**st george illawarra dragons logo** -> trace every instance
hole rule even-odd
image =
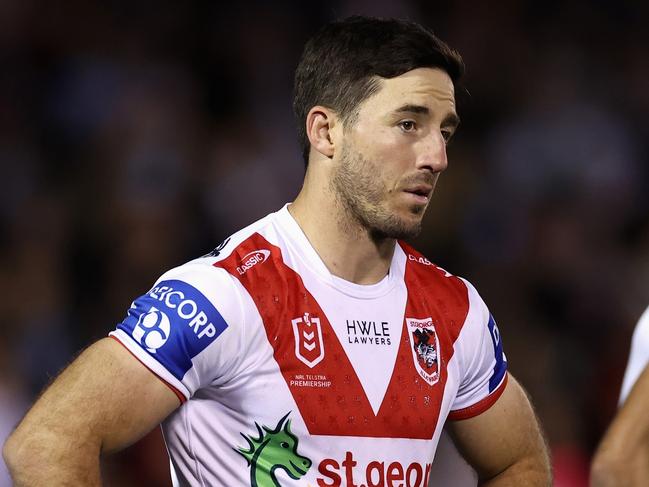
[[[428,383],[432,385],[439,381],[440,373],[440,353],[439,342],[435,327],[431,318],[418,319],[410,318],[406,318],[406,322],[410,341],[414,364],[420,376]]]
[[[234,450],[245,458],[250,469],[250,487],[283,487],[275,475],[278,470],[282,470],[292,479],[297,480],[304,476],[312,465],[312,461],[298,452],[299,438],[290,431],[291,420],[287,418],[290,412],[281,418],[275,427],[261,426],[255,422],[258,436],[241,434],[248,444],[248,448],[240,447]]]

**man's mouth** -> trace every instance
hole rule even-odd
[[[422,203],[426,203],[429,201],[432,191],[432,187],[425,184],[417,185],[407,187],[405,190],[403,191],[413,196],[415,200]]]

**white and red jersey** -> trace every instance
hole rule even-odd
[[[111,334],[175,391],[183,404],[161,425],[178,484],[186,485],[317,486],[426,486],[436,448],[445,420],[473,417],[492,406],[506,385],[506,364],[497,327],[482,299],[469,283],[444,271],[402,242],[397,244],[387,277],[375,285],[356,285],[332,275],[314,250],[286,207],[234,234],[217,251],[165,273],[147,294],[135,300],[125,320]]]
[[[649,362],[649,306],[641,316],[634,330],[628,362],[624,377],[619,400],[620,406],[624,403],[635,383]]]

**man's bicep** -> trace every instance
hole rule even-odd
[[[114,339],[107,338],[97,342],[83,352],[52,384],[37,401],[15,432],[20,436],[22,428],[28,434],[41,434],[64,441],[85,441],[88,446],[95,445],[102,451],[114,451],[125,447],[139,439],[159,423],[179,405],[179,400],[171,389],[167,386]]]
[[[526,475],[542,479],[548,476],[549,462],[545,445],[537,419],[524,391],[513,377],[510,375],[505,390],[495,403],[480,415],[464,420],[447,422],[447,426],[458,448],[466,459],[477,471],[481,479],[492,479],[513,468],[520,471],[521,478],[531,478]]]

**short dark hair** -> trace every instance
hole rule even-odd
[[[352,121],[357,113],[359,105],[378,90],[378,78],[393,78],[414,69],[424,67],[444,69],[455,85],[464,73],[464,64],[460,55],[426,28],[412,21],[358,16],[351,17],[327,24],[307,42],[295,73],[293,108],[297,123],[298,135],[305,164],[308,164],[310,146],[305,127],[307,114],[313,106],[322,105],[335,111],[345,124]]]

